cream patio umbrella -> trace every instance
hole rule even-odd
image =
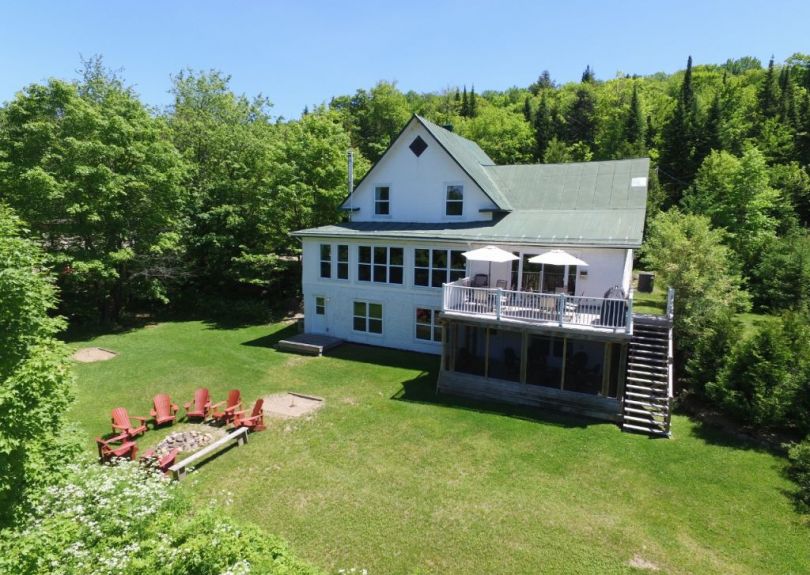
[[[565,266],[565,265],[588,266],[588,263],[564,251],[564,250],[556,249],[534,256],[528,260],[531,263],[546,264],[550,265]]]
[[[496,246],[488,245],[488,246],[465,252],[462,255],[469,261],[484,261],[489,263],[488,284],[491,280],[491,267],[492,263],[503,263],[519,259],[518,257],[511,253]]]

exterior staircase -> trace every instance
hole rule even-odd
[[[633,335],[629,344],[624,392],[622,430],[630,432],[636,432],[658,437],[670,437],[672,390],[672,358],[673,350],[671,313],[666,316],[633,315]]]

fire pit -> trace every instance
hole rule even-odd
[[[190,452],[201,448],[207,445],[212,441],[213,437],[211,433],[193,430],[188,431],[181,431],[172,433],[158,443],[155,449],[155,455],[161,456],[176,448],[183,452]]]

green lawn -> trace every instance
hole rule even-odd
[[[215,399],[224,399],[227,388],[239,387],[247,399],[277,391],[293,390],[323,396],[327,405],[312,419],[272,423],[268,431],[254,435],[246,447],[231,450],[202,467],[181,484],[204,505],[215,497],[231,513],[286,538],[299,556],[331,572],[348,567],[367,567],[371,573],[643,573],[627,564],[635,555],[658,566],[665,573],[806,573],[810,562],[810,535],[806,522],[794,512],[781,458],[698,426],[683,417],[674,417],[674,440],[653,440],[620,432],[615,426],[541,413],[441,401],[433,393],[438,360],[434,357],[345,344],[328,357],[308,358],[276,352],[271,345],[291,329],[279,324],[227,329],[199,322],[175,322],[92,339],[92,344],[118,351],[121,356],[104,363],[77,365],[78,391],[72,417],[80,422],[89,453],[95,449],[91,438],[107,431],[110,408],[124,404],[133,414],[147,414],[152,394],[165,390],[180,402],[189,400],[196,386],[209,386]],[[151,432],[140,442],[145,448],[167,431]]]

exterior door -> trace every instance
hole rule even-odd
[[[312,303],[313,307],[311,316],[311,333],[317,333],[324,334],[328,333],[328,304],[327,299],[323,296],[314,296]]]

